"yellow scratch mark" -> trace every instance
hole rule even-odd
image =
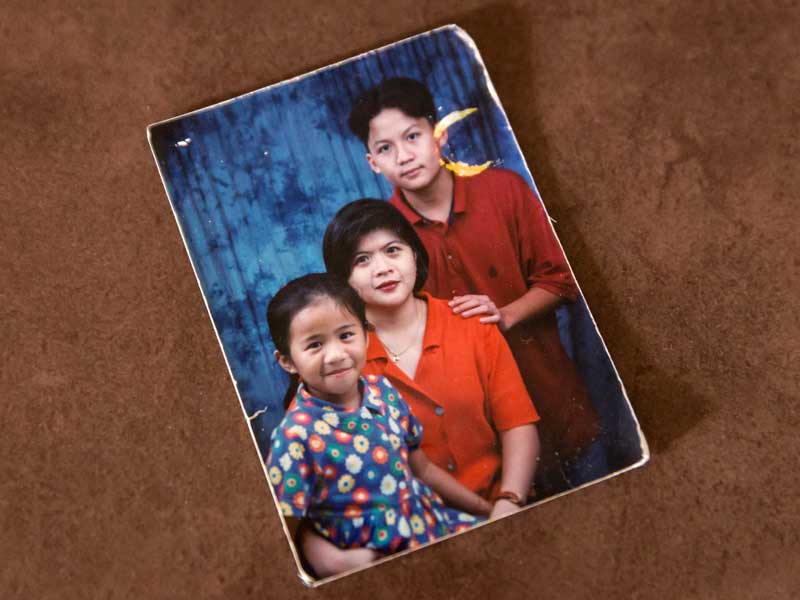
[[[451,112],[439,121],[435,126],[433,134],[435,139],[437,139],[453,124],[465,118],[479,109],[473,107],[462,110]]]
[[[491,165],[492,161],[488,161],[480,165],[470,165],[461,161],[443,160],[440,159],[440,164],[457,175],[467,177],[476,175],[487,169]],[[478,111],[476,107],[471,107],[461,110],[453,111],[440,120],[436,125],[433,132],[434,138],[438,140],[445,131],[455,123]]]
[[[459,161],[440,161],[444,166],[447,169],[460,176],[468,177],[476,175],[487,169],[492,163],[492,161],[488,161],[480,165],[472,165]]]
[[[264,408],[257,411],[251,415],[248,416],[248,421],[252,421],[259,416],[264,413],[268,411],[267,407]]]

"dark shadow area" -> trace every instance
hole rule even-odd
[[[577,197],[569,191],[552,165],[541,116],[530,110],[534,104],[528,100],[536,91],[531,60],[534,51],[531,34],[536,7],[525,8],[499,3],[457,17],[454,21],[473,37],[514,130],[516,136],[548,211],[557,219],[560,240],[576,271],[576,275],[599,329],[607,335],[606,343],[613,358],[613,348],[636,348],[639,361],[633,365],[616,365],[650,449],[654,454],[666,451],[671,444],[712,413],[712,406],[709,400],[693,392],[688,385],[655,366],[656,360],[643,354],[640,335],[626,321],[624,313],[612,300],[615,296],[592,250],[579,235],[574,216],[569,208],[583,205],[586,199]],[[525,122],[524,128],[514,125]]]

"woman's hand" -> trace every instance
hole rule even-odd
[[[494,505],[489,516],[489,520],[493,520],[519,511],[521,507],[506,499],[498,499]]]
[[[492,508],[492,504],[474,492],[468,489],[454,478],[451,474],[431,462],[419,447],[408,454],[408,463],[414,475],[425,483],[449,505],[473,515],[488,516]]]
[[[486,315],[480,318],[480,322],[486,324],[497,323],[501,330],[505,330],[502,314],[500,310],[488,296],[484,295],[468,294],[470,295],[454,296],[452,300],[448,302],[454,314],[461,314],[462,317],[467,318],[478,315]]]
[[[503,492],[512,493],[523,505],[527,500],[536,469],[540,446],[537,428],[534,424],[525,424],[499,433],[500,442],[502,450],[502,475],[500,489],[504,490],[496,501],[489,519],[495,518],[518,511],[520,507],[506,497],[502,497]]]

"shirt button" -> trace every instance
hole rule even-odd
[[[458,290],[454,289],[451,290],[451,295],[456,296],[454,295],[458,295]]]
[[[455,470],[455,465],[453,462],[449,462],[447,465],[447,470],[452,472],[453,471]]]
[[[453,258],[451,254],[448,254],[447,257],[448,260],[452,260]]]
[[[445,412],[443,408],[438,406],[437,406],[434,411],[437,416],[442,416],[444,413]]]

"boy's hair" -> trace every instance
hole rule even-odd
[[[413,291],[418,294],[427,279],[429,268],[429,256],[422,242],[412,226],[402,214],[387,201],[366,198],[351,202],[341,208],[327,226],[323,240],[323,257],[327,271],[342,279],[349,279],[353,266],[353,261],[360,242],[363,237],[377,230],[388,230],[411,247],[416,257],[416,278]]]
[[[267,319],[271,337],[278,353],[289,357],[290,333],[291,322],[298,313],[311,304],[321,299],[330,298],[349,312],[366,328],[366,318],[364,302],[347,282],[328,273],[311,273],[291,281],[281,288],[270,301],[267,310]]]
[[[359,96],[354,103],[349,116],[348,124],[352,132],[367,146],[368,141],[369,127],[370,121],[383,110],[389,108],[396,108],[412,118],[425,118],[434,126],[436,121],[436,110],[431,93],[424,84],[414,79],[401,77],[396,77],[384,80],[381,84],[368,89]]]

